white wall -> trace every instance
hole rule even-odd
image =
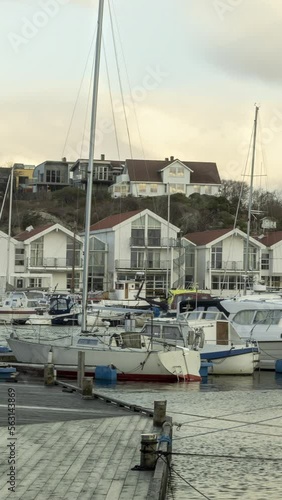
[[[276,274],[282,274],[282,241],[278,247],[278,245],[273,248],[273,259],[272,264],[273,268],[272,272]]]
[[[51,258],[66,259],[66,257],[67,235],[61,231],[52,230],[54,231],[44,235],[44,258]],[[62,264],[65,265],[65,262]]]
[[[9,271],[9,275],[13,274],[15,268],[14,264],[15,260],[15,244],[13,239],[10,239],[9,263],[8,267],[8,235],[0,231],[0,271],[1,283],[5,282],[4,283],[4,289],[6,285],[7,270]],[[0,288],[2,286],[0,283]]]

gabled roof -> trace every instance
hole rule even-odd
[[[259,242],[263,244],[267,247],[270,247],[282,241],[282,231],[274,231],[267,234],[266,234],[262,237],[258,237],[256,238]]]
[[[198,246],[203,246],[208,245],[215,242],[226,235],[230,234],[230,236],[235,235],[247,239],[247,234],[237,228],[227,228],[223,229],[219,229],[202,231],[192,233],[188,233],[183,237],[191,242],[196,244]],[[250,242],[254,245],[256,245],[261,248],[264,248],[265,243],[261,241],[250,236]]]
[[[53,223],[42,226],[39,226],[36,228],[29,230],[31,231],[26,230],[23,232],[15,236],[15,239],[19,241],[25,241],[37,235],[55,225],[54,223]]]
[[[229,228],[227,229],[220,229],[201,231],[191,233],[187,233],[184,237],[198,246],[205,245],[225,235],[233,230],[233,228]]]
[[[130,181],[147,182],[162,182],[161,175],[161,171],[168,166],[177,161],[176,159],[170,160],[146,160],[126,159],[126,166]],[[194,184],[221,184],[221,182],[216,163],[212,162],[192,162],[182,161],[180,162],[193,171],[191,173],[190,182]]]
[[[114,214],[107,217],[90,226],[90,231],[101,230],[106,229],[110,229],[117,225],[138,214],[143,211],[145,211],[143,209],[139,209],[139,210],[130,211],[130,212]]]
[[[24,232],[20,233],[14,237],[17,241],[22,241],[22,242],[33,239],[36,239],[37,236],[50,233],[54,230],[58,231],[58,230],[66,234],[71,237],[73,237],[73,232],[58,223],[51,223],[43,226],[39,226],[30,230],[25,230]],[[82,241],[81,240],[80,236],[76,234],[75,237],[78,241]]]

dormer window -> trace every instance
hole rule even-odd
[[[170,166],[169,173],[170,176],[179,177],[183,177],[184,175],[184,167],[180,166]]]

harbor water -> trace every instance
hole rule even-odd
[[[167,496],[167,500],[197,500],[205,498],[215,500],[278,500],[282,497],[282,375],[271,371],[261,371],[252,376],[235,377],[209,376],[206,381],[190,383],[163,384],[151,383],[126,383],[106,384],[95,382],[95,390],[126,402],[152,408],[155,400],[167,400],[167,414],[173,418],[173,452],[169,490]],[[67,336],[73,329],[65,327],[52,329],[52,335]],[[10,330],[3,326],[0,329],[0,345],[4,344]],[[45,336],[50,329],[46,328],[39,334]]]

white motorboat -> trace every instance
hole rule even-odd
[[[243,342],[238,335],[227,319],[222,313],[211,312],[206,319],[200,310],[196,319],[192,317],[187,319],[183,317],[180,319],[164,317],[145,324],[141,333],[151,336],[169,344],[189,346],[194,349],[199,350],[202,361],[210,361],[214,365],[210,368],[210,372],[217,375],[251,375],[258,366],[259,358],[259,349],[255,343]]]
[[[25,323],[30,315],[36,315],[39,307],[37,301],[33,300],[29,300],[22,295],[24,294],[18,294],[14,293],[16,294],[11,294],[5,299],[0,307],[0,323]]]
[[[260,354],[259,368],[264,369],[269,369],[274,370],[276,361],[282,359],[282,301],[276,300],[261,300],[255,301],[247,297],[238,299],[224,299],[226,300],[215,299],[207,301],[190,302],[185,305],[180,303],[180,310],[187,306],[191,309],[197,308],[192,311],[188,311],[183,315],[190,321],[204,315],[207,317],[215,310],[225,314],[234,330],[244,342],[249,342],[256,341],[259,348]]]

